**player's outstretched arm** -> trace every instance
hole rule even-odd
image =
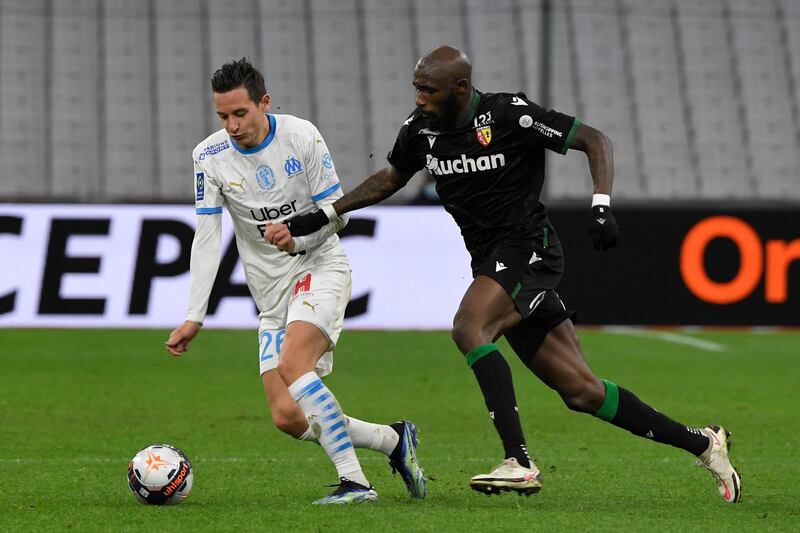
[[[171,354],[178,357],[188,350],[189,345],[193,338],[199,333],[201,326],[198,322],[187,320],[171,332],[169,337],[165,344],[166,350]]]
[[[372,175],[354,189],[323,209],[295,217],[286,222],[292,236],[303,236],[317,231],[327,224],[334,215],[342,215],[351,211],[381,202],[392,195],[407,184],[411,176],[402,176],[394,167],[389,166]]]
[[[388,198],[407,184],[411,176],[402,176],[393,166],[389,166],[377,172],[368,178],[354,189],[333,203],[333,207],[338,215],[378,203]]]
[[[610,139],[600,131],[585,124],[580,124],[572,142],[570,148],[582,151],[587,155],[591,175],[594,185],[594,193],[610,195],[612,189],[614,168],[613,163],[613,151]]]
[[[582,151],[587,155],[591,175],[594,185],[594,193],[592,203],[592,212],[589,223],[589,232],[592,237],[594,250],[606,250],[615,246],[619,238],[619,230],[610,208],[610,197],[613,181],[613,152],[611,142],[603,133],[585,124],[580,124],[570,147]]]

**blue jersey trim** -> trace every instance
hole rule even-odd
[[[222,213],[222,207],[205,207],[201,208],[196,208],[196,214],[200,215],[213,214],[218,214]]]
[[[268,114],[267,117],[269,122],[270,132],[261,144],[251,148],[243,148],[238,145],[233,138],[230,138],[233,147],[240,153],[247,155],[251,155],[257,153],[268,146],[274,138],[276,133],[276,121],[273,115]]]
[[[337,183],[332,186],[318,194],[311,197],[314,202],[316,202],[327,197],[333,193],[341,188],[340,183]]]

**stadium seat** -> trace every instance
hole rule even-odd
[[[47,2],[43,0],[4,5],[0,24],[0,34],[3,40],[0,49],[0,63],[2,67],[0,78],[0,157],[2,161],[3,195],[33,196],[50,186],[49,161],[42,153],[44,139],[49,139],[46,102],[48,93],[49,65],[42,43],[47,41],[45,11]]]
[[[780,31],[775,31],[779,24],[775,2],[754,3],[740,0],[730,0],[730,16],[734,39],[733,51],[736,57],[745,108],[745,119],[749,134],[749,145],[757,197],[780,198],[785,194],[799,195],[797,174],[800,169],[800,161],[798,151],[798,121],[796,103],[793,111],[793,96],[789,92],[791,71],[787,48]]]
[[[179,199],[184,202],[191,201],[191,183],[193,182],[191,152],[195,145],[220,126],[210,107],[211,103],[209,80],[211,67],[203,63],[203,54],[196,51],[203,49],[203,27],[201,15],[201,3],[197,0],[179,0],[155,3],[156,31],[155,42],[159,48],[154,72],[158,81],[156,85],[157,111],[154,115],[158,137],[154,141],[158,143],[159,193],[164,197]]]

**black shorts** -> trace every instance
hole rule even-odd
[[[529,364],[548,332],[567,319],[575,320],[575,312],[567,309],[555,290],[561,278],[564,267],[564,257],[561,246],[551,229],[551,238],[537,236],[531,240],[506,242],[496,248],[479,266],[474,272],[475,276],[482,275],[492,278],[511,296],[516,308],[523,317],[522,322],[504,334],[510,345],[525,364]]]

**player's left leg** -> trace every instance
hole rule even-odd
[[[426,493],[424,476],[416,455],[416,448],[418,444],[417,429],[413,423],[405,420],[386,425],[367,422],[344,414],[344,421],[349,433],[354,448],[370,449],[386,454],[393,472],[399,472],[412,498],[424,498]],[[262,373],[262,379],[272,418],[276,427],[285,433],[299,440],[320,443],[320,425],[310,425],[305,414],[289,393],[287,386],[277,371],[273,369]]]
[[[287,326],[277,370],[288,387],[289,393],[308,418],[312,427],[316,426],[316,431],[321,445],[335,466],[341,482],[337,490],[331,495],[316,502],[320,504],[333,503],[346,503],[377,499],[377,494],[365,476],[354,450],[344,419],[341,407],[333,394],[321,380],[315,370],[319,358],[328,351],[329,341],[316,325],[296,320]]]
[[[570,320],[565,320],[548,332],[533,356],[520,354],[521,349],[515,348],[535,375],[558,393],[571,410],[588,413],[639,436],[683,449],[698,457],[702,464],[711,470],[717,480],[722,496],[729,502],[738,501],[741,487],[739,476],[727,460],[727,447],[726,432],[719,427],[691,428],[677,422],[643,402],[631,392],[607,380],[599,380],[593,373],[583,357],[573,325]]]
[[[294,293],[289,303],[286,321],[289,325],[282,345],[279,369],[295,398],[294,386],[298,383],[320,381],[316,376],[324,376],[332,371],[332,351],[336,344],[342,328],[344,311],[350,296],[350,268],[338,262],[322,258],[313,268],[300,274],[301,288]],[[324,446],[332,430],[334,437],[347,432],[352,447],[364,447],[380,451],[388,456],[393,470],[399,471],[409,493],[412,497],[421,498],[425,496],[425,477],[416,457],[417,429],[411,422],[403,421],[390,425],[374,424],[346,416],[339,408],[339,417],[334,417],[332,413],[326,413],[321,417],[312,412],[303,404],[303,400],[297,400],[310,422],[310,429],[301,438],[308,440],[317,440]],[[309,344],[300,342],[300,332],[313,336],[314,356],[284,358],[283,353],[299,352],[297,348]],[[323,401],[321,407],[329,404]]]

